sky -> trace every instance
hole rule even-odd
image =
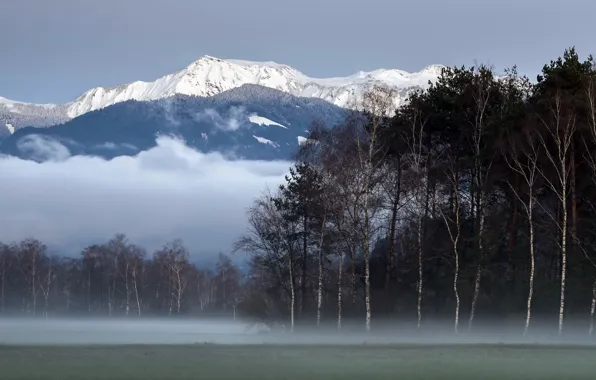
[[[544,64],[562,54],[565,48],[575,45],[582,57],[596,51],[593,24],[596,2],[583,0],[244,0],[0,0],[0,96],[15,100],[41,103],[69,101],[92,87],[117,85],[137,80],[151,80],[183,68],[203,55],[250,60],[268,60],[290,65],[313,77],[342,76],[361,70],[392,68],[415,71],[431,64],[459,65],[477,62],[492,64],[499,70],[517,64],[521,73],[535,76]]]
[[[181,238],[195,261],[212,262],[219,252],[229,254],[235,240],[247,232],[246,212],[255,198],[280,184],[289,167],[289,162],[228,161],[219,154],[204,154],[190,148],[177,139],[161,137],[157,141],[157,146],[134,157],[119,157],[109,160],[96,157],[72,156],[66,147],[55,140],[33,135],[22,143],[42,157],[49,160],[42,164],[13,157],[0,157],[0,182],[3,186],[0,201],[0,242],[8,243],[32,237],[41,240],[53,254],[76,256],[87,245],[105,243],[117,233],[124,233],[131,241],[147,249],[150,254],[168,241]],[[245,262],[246,257],[239,257],[237,262]]]

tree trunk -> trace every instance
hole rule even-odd
[[[593,336],[594,326],[594,317],[596,310],[596,279],[594,279],[592,291],[592,299],[590,313],[590,321],[589,336],[591,337]]]
[[[290,288],[291,297],[290,310],[290,332],[294,332],[295,320],[295,289],[294,270],[294,266],[292,254],[288,253],[289,263]]]
[[[304,311],[306,295],[306,289],[307,267],[307,227],[308,229],[307,222],[307,214],[306,211],[304,215],[303,226],[303,243],[302,264],[302,268],[300,288],[300,299],[299,312],[300,318],[302,318]]]
[[[337,306],[337,329],[341,331],[342,321],[342,288],[343,266],[344,254],[343,251],[340,255],[340,259],[338,271],[337,293],[338,297]]]
[[[387,290],[389,290],[390,282],[394,272],[394,261],[395,243],[395,239],[397,216],[400,201],[401,187],[401,164],[398,159],[398,166],[397,170],[398,174],[397,181],[397,187],[395,197],[393,201],[391,213],[390,231],[389,231],[386,269],[385,288]]]
[[[454,329],[455,333],[458,333],[459,324],[460,306],[460,300],[458,286],[459,271],[460,269],[459,256],[457,248],[457,241],[453,245],[455,261],[454,273],[453,284],[453,288],[456,300],[456,304],[454,322]]]
[[[318,328],[320,326],[321,316],[322,301],[323,291],[323,250],[324,228],[326,219],[324,214],[320,233],[320,237],[318,251],[318,275],[317,298],[317,319],[316,323]]]
[[[36,275],[37,277],[36,268],[37,265],[36,260],[36,253],[33,253],[32,266],[32,274],[31,279],[32,293],[33,315],[34,317],[36,314],[37,295],[36,282]]]
[[[572,219],[571,228],[571,235],[574,240],[578,238],[577,233],[578,232],[577,227],[578,220],[577,209],[576,179],[575,153],[575,147],[573,141],[571,142],[570,165],[570,172],[571,176],[570,181],[571,205],[571,215]]]
[[[484,254],[484,244],[483,237],[484,239],[485,209],[485,196],[483,193],[481,201],[479,199],[479,207],[478,211],[479,213],[478,236],[478,263],[475,280],[473,298],[471,306],[469,321],[468,326],[468,330],[471,330],[475,314],[477,302],[478,301],[482,272],[482,262]]]
[[[420,329],[421,325],[422,311],[421,311],[423,288],[423,261],[422,238],[422,217],[421,213],[418,217],[417,230],[417,237],[418,259],[418,284],[417,288],[418,292],[417,305],[417,328]]]
[[[368,201],[365,201],[365,225],[364,248],[365,273],[364,277],[365,283],[365,308],[366,312],[365,321],[365,325],[366,331],[371,331],[371,301],[370,266],[370,222],[368,212]]]
[[[567,225],[568,213],[566,200],[563,196],[562,205],[562,223],[561,256],[561,274],[560,297],[559,311],[558,332],[561,336],[563,327],[565,304],[565,289],[566,281],[567,259]],[[563,191],[562,194],[567,194],[567,189],[565,181],[562,187]],[[563,164],[562,170],[566,170],[566,165]]]
[[[133,283],[135,294],[136,301],[137,307],[138,315],[141,316],[141,306],[138,289],[137,280],[136,269],[137,268],[133,269],[133,279],[134,283]]]
[[[535,253],[534,246],[535,238],[534,233],[533,216],[532,209],[533,207],[532,194],[530,194],[530,198],[528,206],[528,212],[530,240],[530,271],[529,286],[527,302],[527,306],[526,317],[523,335],[526,336],[529,328],[531,317],[532,305],[532,301],[534,289],[535,263]],[[532,190],[530,187],[530,193]]]
[[[126,262],[125,269],[125,284],[126,298],[125,315],[129,317],[131,298],[129,282],[129,265],[128,258],[125,258]]]

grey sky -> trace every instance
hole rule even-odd
[[[499,70],[517,63],[521,72],[534,76],[544,63],[560,55],[567,46],[575,45],[582,56],[595,52],[593,17],[596,12],[596,2],[585,0],[230,0],[0,0],[0,95],[11,99],[36,102],[60,102],[70,100],[91,87],[116,85],[135,80],[151,80],[184,67],[202,55],[253,60],[270,60],[291,65],[311,76],[327,76],[346,75],[361,69],[396,68],[413,71],[434,63],[452,64],[491,63]]]

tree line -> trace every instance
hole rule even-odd
[[[596,70],[592,56],[582,61],[572,47],[559,58],[545,65],[535,82],[518,74],[515,66],[499,76],[487,65],[445,68],[437,82],[410,95],[408,103],[394,111],[392,89],[375,84],[352,108],[356,110],[340,125],[330,128],[314,122],[306,143],[302,144],[284,184],[258,197],[248,213],[249,229],[236,243],[235,251],[250,253],[250,275],[246,283],[246,299],[265,316],[286,321],[291,327],[331,320],[341,329],[343,318],[361,318],[368,331],[377,318],[411,318],[419,327],[432,318],[449,318],[455,331],[472,328],[478,317],[518,319],[525,335],[536,315],[551,317],[562,334],[566,316],[582,317],[592,335],[596,305],[596,191]]]
[[[236,307],[242,299],[241,286],[244,280],[240,271],[228,256],[220,254],[215,268],[201,268],[191,262],[190,253],[181,240],[172,240],[150,255],[141,247],[131,242],[122,234],[118,234],[107,242],[86,247],[77,258],[52,255],[41,241],[31,238],[13,244],[0,244],[0,315],[28,315],[42,317],[52,317],[69,315],[119,317],[203,315],[222,315],[236,318]]]

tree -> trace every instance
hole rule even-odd
[[[575,172],[575,155],[574,142],[576,135],[578,118],[575,92],[577,88],[573,82],[577,81],[577,72],[591,67],[591,63],[580,63],[574,48],[565,52],[564,57],[545,65],[543,69],[543,76],[539,76],[535,96],[533,100],[534,112],[542,128],[541,133],[537,134],[544,151],[549,167],[549,171],[541,167],[540,172],[547,185],[560,204],[560,218],[555,217],[552,212],[548,212],[560,233],[560,294],[558,332],[562,333],[565,308],[565,295],[567,275],[568,237],[569,231],[568,221],[569,217],[568,200],[575,185],[571,180]],[[574,217],[573,230],[576,230],[576,222]],[[571,210],[575,214],[575,205]]]
[[[504,152],[504,156],[508,166],[513,172],[517,173],[525,188],[524,190],[518,189],[511,181],[507,181],[513,193],[521,205],[528,221],[529,231],[529,245],[530,269],[528,293],[526,307],[526,316],[523,335],[527,334],[530,325],[534,290],[535,266],[535,230],[534,211],[537,201],[538,172],[540,153],[540,147],[534,134],[532,129],[524,129],[521,135],[516,140],[509,134],[508,152]]]
[[[47,248],[41,241],[31,238],[21,241],[19,248],[18,257],[21,270],[29,286],[32,313],[35,317],[37,310],[37,298],[39,290],[38,285],[40,281],[41,273],[41,264],[46,257],[46,252]]]
[[[168,314],[171,315],[174,311],[179,315],[182,309],[182,302],[186,293],[189,277],[189,271],[190,267],[189,258],[189,252],[180,239],[177,239],[165,244],[162,249],[155,252],[154,257],[162,262],[166,269],[168,283],[170,291],[169,298]]]
[[[254,256],[253,265],[273,278],[268,280],[275,280],[275,286],[285,289],[286,295],[289,295],[290,327],[291,332],[294,332],[295,320],[296,292],[295,258],[300,242],[298,230],[299,221],[294,214],[284,211],[289,209],[288,200],[283,198],[280,190],[276,195],[268,193],[257,199],[248,212],[249,232],[236,241],[234,248],[235,252],[245,252]],[[267,310],[264,314],[269,320],[271,310]]]
[[[379,182],[377,176],[380,165],[380,159],[386,152],[386,148],[379,145],[379,135],[388,122],[388,113],[392,108],[395,95],[394,91],[386,87],[374,86],[364,93],[360,111],[365,114],[365,124],[361,130],[358,118],[354,118],[356,130],[354,132],[356,152],[356,164],[359,180],[356,184],[356,201],[359,207],[358,213],[361,221],[359,227],[361,235],[361,242],[364,259],[365,305],[366,310],[365,321],[365,327],[367,331],[371,331],[372,314],[371,297],[370,262],[371,250],[375,232],[374,219],[378,208],[374,203],[375,189]]]

